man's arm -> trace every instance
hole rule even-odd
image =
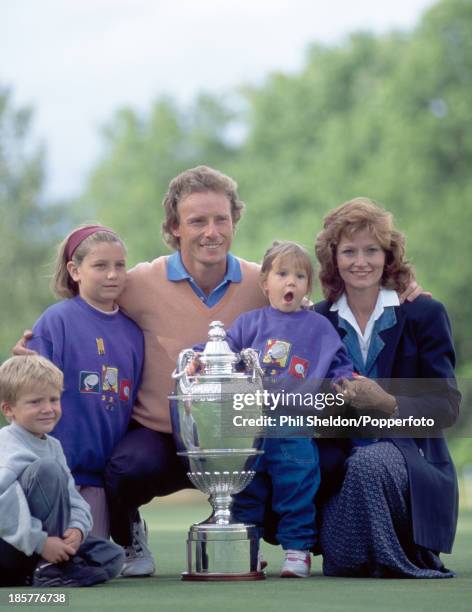
[[[404,303],[406,301],[412,302],[416,299],[421,295],[431,298],[432,297],[432,293],[424,291],[422,287],[413,279],[403,293],[399,295],[400,303]]]
[[[28,340],[31,340],[33,336],[33,332],[30,330],[25,330],[22,336],[13,347],[11,351],[13,355],[17,356],[32,355],[37,354],[36,351],[27,348],[27,344]]]

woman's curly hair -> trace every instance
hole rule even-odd
[[[337,248],[342,236],[352,237],[356,232],[366,229],[376,238],[386,255],[385,265],[381,281],[382,286],[402,293],[414,278],[413,268],[405,258],[405,236],[394,227],[392,214],[380,207],[373,201],[365,197],[357,197],[341,205],[326,215],[323,224],[323,230],[318,234],[315,244],[315,252],[320,266],[319,277],[324,295],[328,300],[334,302],[344,293],[344,282],[341,277],[337,265]]]

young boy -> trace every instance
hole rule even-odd
[[[0,366],[0,407],[9,424],[0,429],[0,586],[28,584],[38,587],[81,587],[107,581],[119,573],[124,561],[124,554],[121,547],[102,539],[87,537],[92,525],[90,507],[76,490],[59,441],[48,435],[61,417],[60,397],[63,384],[63,375],[57,367],[45,358],[36,355],[12,357]]]
[[[317,381],[325,379],[350,378],[353,368],[345,348],[336,331],[327,319],[316,313],[302,308],[303,299],[311,293],[313,270],[308,252],[295,242],[274,242],[264,257],[261,268],[261,285],[269,300],[270,306],[242,314],[227,331],[227,339],[232,349],[238,352],[247,347],[257,349],[264,372],[264,386],[280,393],[314,389]],[[310,551],[316,543],[315,510],[314,498],[320,481],[317,445],[309,434],[301,435],[290,428],[278,429],[277,435],[290,437],[268,437],[263,440],[264,453],[255,464],[256,475],[247,488],[234,497],[232,512],[237,521],[256,525],[262,533],[267,502],[271,500],[272,511],[278,516],[276,539],[286,552],[281,572],[282,577],[308,577],[310,573]]]

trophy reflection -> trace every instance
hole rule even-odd
[[[188,368],[197,354],[191,349],[185,349],[180,353],[176,370],[172,375],[177,381],[175,393],[171,398],[171,412],[173,432],[179,454],[187,464],[188,477],[197,488],[208,495],[214,511],[206,521],[190,526],[187,543],[187,571],[182,576],[184,580],[259,580],[265,577],[258,567],[258,534],[255,526],[234,522],[231,513],[232,495],[239,493],[248,485],[255,473],[252,466],[257,456],[263,452],[257,448],[257,438],[254,433],[236,432],[231,423],[234,415],[233,400],[235,394],[254,394],[262,389],[262,373],[256,352],[247,348],[239,354],[233,353],[225,339],[226,333],[220,321],[211,322],[205,349],[198,357],[203,370],[196,375],[188,375]]]

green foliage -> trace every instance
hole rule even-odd
[[[260,87],[244,87],[231,99],[202,96],[190,107],[182,110],[171,99],[158,99],[147,113],[141,114],[128,110],[117,113],[106,132],[107,153],[93,175],[85,196],[94,214],[120,231],[129,244],[131,262],[152,258],[166,251],[158,234],[162,213],[160,205],[169,181],[178,171],[202,163],[213,165],[237,178],[247,209],[236,235],[234,251],[257,261],[274,238],[291,238],[311,248],[326,211],[359,194],[372,197],[394,213],[398,225],[408,236],[408,254],[415,266],[418,280],[439,299],[445,302],[452,320],[460,364],[472,361],[472,340],[467,317],[472,291],[467,265],[472,249],[472,218],[469,211],[472,194],[472,116],[469,109],[472,92],[472,3],[468,0],[443,0],[431,8],[412,32],[376,36],[365,32],[355,33],[336,46],[314,45],[308,52],[304,68],[297,74],[272,73]],[[235,130],[245,136],[238,145],[228,136]]]
[[[221,167],[225,160],[231,156],[231,148],[220,135],[224,130],[231,116],[224,103],[203,94],[187,113],[181,112],[169,98],[159,99],[152,107],[147,116],[141,117],[131,109],[124,109],[118,112],[104,132],[106,151],[104,158],[92,175],[89,187],[83,199],[92,216],[113,227],[121,234],[128,245],[131,263],[151,259],[168,251],[162,242],[159,231],[163,216],[161,202],[171,178],[185,169],[201,163]]]
[[[28,137],[31,124],[31,110],[24,108],[16,110],[12,106],[11,97],[8,91],[0,87],[0,216],[2,221],[0,227],[0,258],[2,273],[0,279],[1,318],[0,323],[0,358],[4,359],[9,354],[11,347],[21,334],[25,326],[31,327],[38,315],[51,301],[47,277],[49,272],[47,262],[52,253],[51,240],[55,241],[60,208],[56,206],[46,206],[40,199],[43,176],[44,153],[41,147],[30,144]]]
[[[464,468],[466,468],[470,474],[472,463],[472,443],[470,437],[454,437],[449,443],[450,452],[459,473],[461,473]]]

